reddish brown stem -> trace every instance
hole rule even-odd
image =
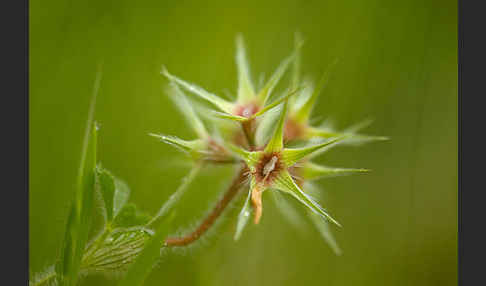
[[[165,239],[164,245],[169,247],[176,246],[185,246],[195,241],[201,237],[214,223],[238,192],[242,184],[246,179],[246,175],[245,175],[248,170],[245,166],[239,172],[237,176],[233,181],[228,189],[220,200],[212,210],[211,212],[201,223],[194,231],[185,236],[181,237],[169,238]]]

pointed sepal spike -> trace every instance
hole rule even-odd
[[[272,187],[276,188],[282,191],[290,194],[309,209],[323,218],[327,220],[332,222],[341,228],[341,225],[333,218],[311,197],[302,191],[292,178],[288,171],[282,171],[275,179]]]
[[[270,78],[265,84],[261,90],[258,93],[257,97],[261,104],[262,104],[263,106],[270,96],[273,90],[284,75],[290,64],[295,58],[297,53],[300,48],[300,45],[297,50],[293,52],[290,56],[283,60]]]
[[[225,143],[225,147],[231,151],[236,157],[242,160],[251,168],[253,168],[258,162],[258,160],[261,156],[262,152],[260,151],[248,151],[242,148],[231,143]]]
[[[161,73],[165,76],[171,81],[195,95],[207,101],[215,106],[222,111],[228,113],[232,113],[234,109],[234,104],[223,99],[213,94],[194,84],[185,81],[169,73],[167,69],[163,66]]]
[[[283,148],[283,142],[284,128],[287,110],[288,104],[288,100],[284,100],[277,123],[277,125],[274,132],[272,137],[270,139],[264,150],[265,153],[269,153],[281,151]]]
[[[323,88],[326,86],[329,78],[329,74],[336,64],[337,64],[338,60],[336,58],[331,64],[324,73],[308,99],[300,108],[300,109],[295,112],[295,116],[294,120],[300,123],[306,124],[308,121],[316,101]]]
[[[191,140],[184,140],[179,138],[175,136],[169,136],[161,134],[148,133],[150,134],[148,135],[156,138],[165,143],[173,146],[184,152],[194,155],[197,153],[203,152],[206,146],[206,145],[205,141],[201,139]]]
[[[330,147],[334,146],[349,137],[347,135],[343,135],[343,136],[331,139],[319,144],[309,146],[301,148],[287,148],[283,150],[283,161],[286,165],[288,167],[292,166],[300,160],[306,157],[314,154],[326,147]]]
[[[241,236],[243,230],[247,224],[250,217],[252,213],[252,209],[250,204],[251,192],[252,189],[254,185],[255,184],[254,179],[252,179],[250,189],[249,188],[248,194],[242,209],[241,210],[238,216],[235,235],[234,236],[234,241],[238,240]]]
[[[299,178],[301,178],[306,181],[339,176],[354,175],[352,174],[367,173],[371,171],[369,169],[357,168],[336,168],[319,165],[311,162],[304,162],[297,170]]]
[[[222,112],[214,111],[210,111],[211,115],[212,115],[215,117],[223,119],[227,119],[238,122],[245,122],[249,120],[249,118],[247,117],[231,114]]]
[[[183,114],[189,125],[194,131],[198,136],[199,138],[203,139],[209,137],[208,133],[202,121],[199,117],[195,112],[192,106],[185,95],[175,83],[171,83],[169,86],[167,91],[169,96],[174,103],[178,108],[182,114]]]
[[[353,145],[357,145],[375,141],[386,141],[390,139],[385,136],[381,136],[369,135],[361,134],[348,131],[338,132],[333,130],[329,128],[315,127],[309,127],[305,129],[303,136],[305,138],[315,138],[317,137],[326,139],[335,137],[344,136],[348,136],[348,138],[342,142],[344,144]]]
[[[291,99],[293,95],[300,91],[304,87],[297,88],[291,91],[287,91],[284,96],[281,97],[270,104],[267,105],[262,109],[256,113],[251,116],[250,119],[252,119],[261,116],[267,112],[280,104],[285,101]]]
[[[332,233],[327,222],[328,221],[323,220],[320,216],[310,211],[307,212],[307,213],[310,219],[321,235],[322,237],[327,243],[334,252],[336,255],[340,256],[342,255],[342,251]]]
[[[246,51],[243,39],[243,35],[239,34],[236,39],[236,59],[238,74],[238,92],[237,99],[238,103],[247,103],[255,98],[255,91],[250,77],[249,66],[246,54]]]

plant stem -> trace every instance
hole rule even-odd
[[[174,238],[169,238],[165,239],[164,246],[170,247],[177,246],[185,246],[195,241],[201,237],[214,223],[238,192],[242,184],[246,179],[245,173],[248,171],[246,167],[243,167],[239,172],[226,192],[220,201],[216,205],[211,212],[194,231],[187,235],[182,237]]]
[[[252,149],[256,146],[255,145],[254,139],[252,135],[253,134],[251,129],[253,128],[253,120],[255,119],[251,119],[251,120],[243,122],[241,124],[245,137],[249,145],[250,149]]]
[[[196,165],[171,197],[162,207],[157,214],[156,217],[161,220],[152,238],[148,240],[145,246],[134,262],[129,268],[127,273],[123,279],[117,286],[130,286],[141,285],[151,270],[153,266],[160,256],[160,250],[164,239],[168,233],[170,216],[167,215],[172,209],[184,191],[190,184],[197,174],[200,168],[200,165]],[[154,220],[148,224],[153,223]]]
[[[172,209],[173,205],[177,202],[187,189],[187,188],[191,182],[199,172],[201,168],[203,163],[199,161],[191,171],[190,175],[186,178],[184,182],[171,196],[162,206],[157,213],[146,225],[146,227],[149,227],[168,212],[168,211]]]

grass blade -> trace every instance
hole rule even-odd
[[[81,261],[88,238],[89,229],[93,213],[94,205],[95,180],[96,160],[96,137],[97,129],[94,122],[94,111],[96,102],[96,98],[100,87],[102,71],[101,73],[101,66],[98,70],[94,87],[93,95],[90,106],[82,149],[81,161],[77,179],[75,194],[75,198],[70,211],[66,228],[65,236],[61,253],[61,258],[56,265],[57,279],[60,285],[65,285],[72,286],[76,285]]]

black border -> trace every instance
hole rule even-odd
[[[0,237],[2,238],[1,251],[4,263],[1,285],[28,285],[29,271],[29,230],[28,223],[29,203],[28,188],[29,184],[28,163],[29,143],[28,139],[29,109],[28,103],[29,81],[29,50],[28,45],[29,19],[28,0],[22,1],[3,1],[0,5],[0,26],[2,31],[0,43],[2,60],[1,65],[2,70],[1,85],[2,93],[0,107],[0,120],[2,126],[0,138],[2,154],[0,161],[3,168],[1,174],[2,184],[2,197],[0,211],[0,216],[2,220]]]
[[[485,197],[486,189],[483,181],[486,160],[484,144],[482,139],[484,131],[484,110],[486,105],[482,104],[482,100],[486,95],[484,86],[486,80],[484,70],[486,66],[486,57],[485,30],[486,24],[483,5],[481,1],[468,1],[458,0],[458,118],[459,122],[458,129],[458,184],[458,279],[459,285],[485,285],[486,272],[484,262],[486,255],[486,235],[484,234],[486,202]]]

